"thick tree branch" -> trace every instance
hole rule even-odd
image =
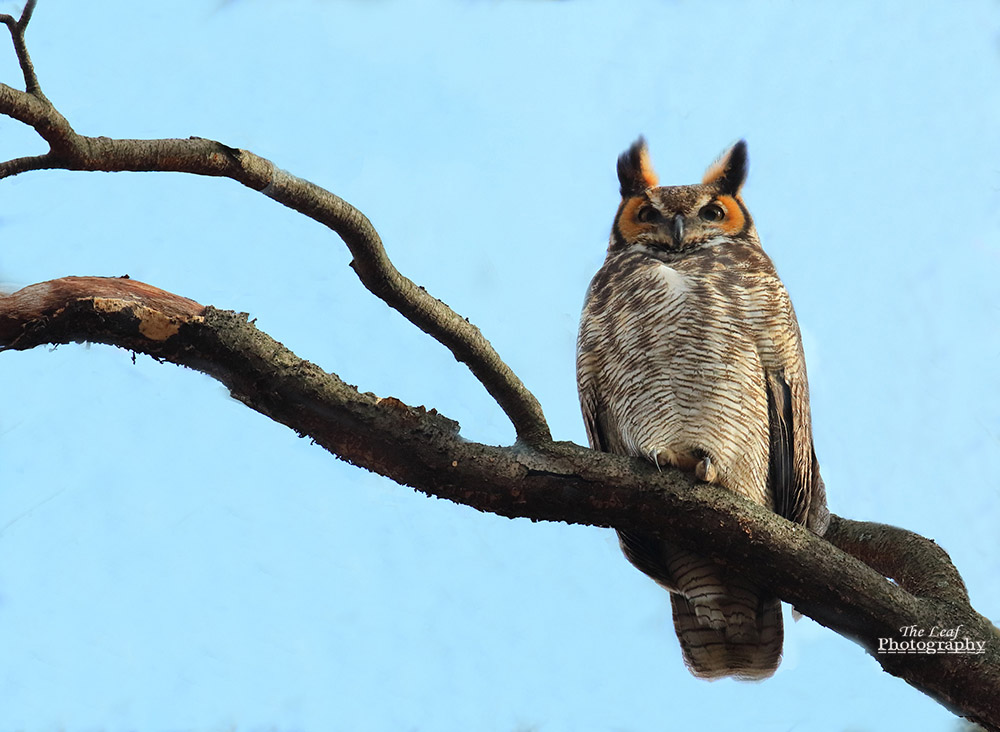
[[[227,385],[235,399],[311,438],[338,457],[426,493],[501,515],[656,532],[754,576],[808,616],[859,643],[886,669],[958,712],[993,729],[1000,729],[1000,636],[995,626],[969,606],[961,580],[944,551],[923,537],[892,527],[833,518],[828,541],[722,489],[698,483],[677,470],[657,471],[644,462],[592,451],[567,443],[501,448],[464,441],[455,422],[433,411],[362,393],[292,353],[247,322],[247,316],[210,308],[130,279],[66,278],[30,286],[0,300],[0,350],[23,350],[42,344],[84,341],[103,342],[203,371]],[[958,628],[972,643],[983,642],[982,654],[887,654],[884,639],[901,640],[901,628]]]

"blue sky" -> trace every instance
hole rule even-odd
[[[1000,506],[1000,404],[995,365],[1000,355],[1000,94],[1000,4],[983,0],[916,10],[911,2],[766,3],[469,1],[427,2],[180,0],[170,3],[41,1],[27,38],[45,91],[80,133],[124,137],[208,137],[250,149],[344,197],[371,217],[399,269],[477,324],[540,400],[557,438],[585,443],[574,382],[574,336],[586,286],[602,260],[617,199],[615,157],[643,132],[663,183],[690,184],[733,140],[747,138],[752,169],[744,196],[798,311],[809,364],[816,445],[835,513],[900,525],[933,538],[953,555],[979,612],[998,619],[1000,562],[995,528]],[[784,665],[764,684],[696,681],[682,668],[665,593],[627,564],[609,530],[503,519],[430,498],[351,467],[231,399],[221,385],[199,374],[102,346],[77,345],[0,355],[0,730],[668,730],[697,723],[708,729],[810,730],[955,729],[952,714],[880,669],[859,647],[808,620],[788,624]],[[342,242],[323,228],[232,182],[190,176],[37,172],[0,182],[0,280],[9,288],[66,275],[129,275],[207,304],[249,312],[270,336],[364,390],[432,407],[459,421],[468,439],[507,445],[514,436],[502,413],[463,366],[359,285]],[[34,134],[5,118],[0,119],[0,155],[5,159],[43,150]],[[0,80],[20,84],[12,52],[0,43]],[[0,12],[17,13],[21,4],[0,0]]]

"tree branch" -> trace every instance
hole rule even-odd
[[[361,281],[369,290],[451,351],[456,359],[466,364],[511,420],[519,439],[529,444],[539,444],[552,439],[540,404],[474,325],[400,273],[389,260],[377,231],[359,210],[325,189],[281,170],[271,162],[252,153],[203,138],[146,140],[125,140],[80,135],[41,93],[22,40],[33,3],[29,3],[19,22],[8,16],[0,17],[10,28],[27,85],[25,93],[0,83],[0,112],[33,127],[51,148],[48,154],[32,158],[21,158],[0,163],[0,178],[42,168],[109,172],[132,171],[169,171],[230,178],[330,228],[346,243],[354,258],[352,266]]]
[[[964,582],[945,551],[933,541],[915,533],[889,525],[855,521],[834,516],[824,538],[896,582],[913,595],[958,604],[969,604],[969,597]]]
[[[38,0],[28,0],[19,19],[16,20],[8,14],[0,14],[0,21],[8,26],[18,61],[23,73],[27,93],[37,97],[43,101],[47,101],[41,91],[27,48],[25,40],[25,32]]]
[[[654,532],[751,575],[802,612],[863,646],[883,667],[957,712],[993,729],[1000,729],[1000,633],[968,604],[963,584],[946,553],[930,540],[896,528],[833,517],[827,541],[753,503],[673,469],[656,470],[643,461],[588,450],[567,442],[499,448],[462,440],[457,423],[433,411],[361,392],[294,354],[247,322],[247,315],[213,309],[134,280],[72,277],[33,285],[0,299],[0,350],[23,350],[44,344],[90,341],[106,343],[196,369],[219,379],[242,403],[316,441],[336,456],[421,491],[499,515]],[[983,642],[982,654],[887,654],[884,639],[900,640],[902,627],[961,628],[971,642]]]

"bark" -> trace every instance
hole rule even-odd
[[[128,278],[69,277],[33,285],[0,299],[0,353],[69,342],[101,342],[196,369],[221,381],[242,403],[316,441],[335,456],[420,491],[500,515],[653,532],[752,575],[806,615],[860,644],[887,670],[960,714],[991,729],[1000,730],[1000,631],[971,607],[962,579],[943,549],[924,537],[898,528],[834,517],[824,539],[732,494],[672,469],[656,470],[644,462],[552,441],[539,404],[474,326],[399,273],[386,256],[376,231],[362,213],[328,191],[290,174],[254,154],[205,139],[123,140],[78,135],[40,90],[23,37],[35,3],[31,1],[19,19],[0,14],[0,21],[8,26],[25,81],[25,92],[0,84],[0,112],[33,127],[50,146],[46,154],[0,162],[0,178],[40,169],[115,171],[171,171],[232,178],[325,225],[340,236],[354,255],[353,267],[364,285],[465,362],[514,423],[519,441],[511,447],[495,447],[462,440],[457,423],[434,411],[361,392],[259,332],[246,315],[216,309]],[[903,628],[958,628],[972,641],[984,643],[982,654],[883,654],[884,639],[905,640]]]

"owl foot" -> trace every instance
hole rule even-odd
[[[713,464],[709,456],[705,456],[695,465],[695,475],[699,480],[710,483],[714,483],[717,478],[717,471]]]
[[[656,467],[659,472],[661,467],[659,456],[659,451],[655,449],[652,449],[649,454],[652,461]]]
[[[677,465],[677,459],[675,453],[667,448],[659,447],[655,447],[645,451],[648,458],[656,467],[660,471],[662,466]]]

